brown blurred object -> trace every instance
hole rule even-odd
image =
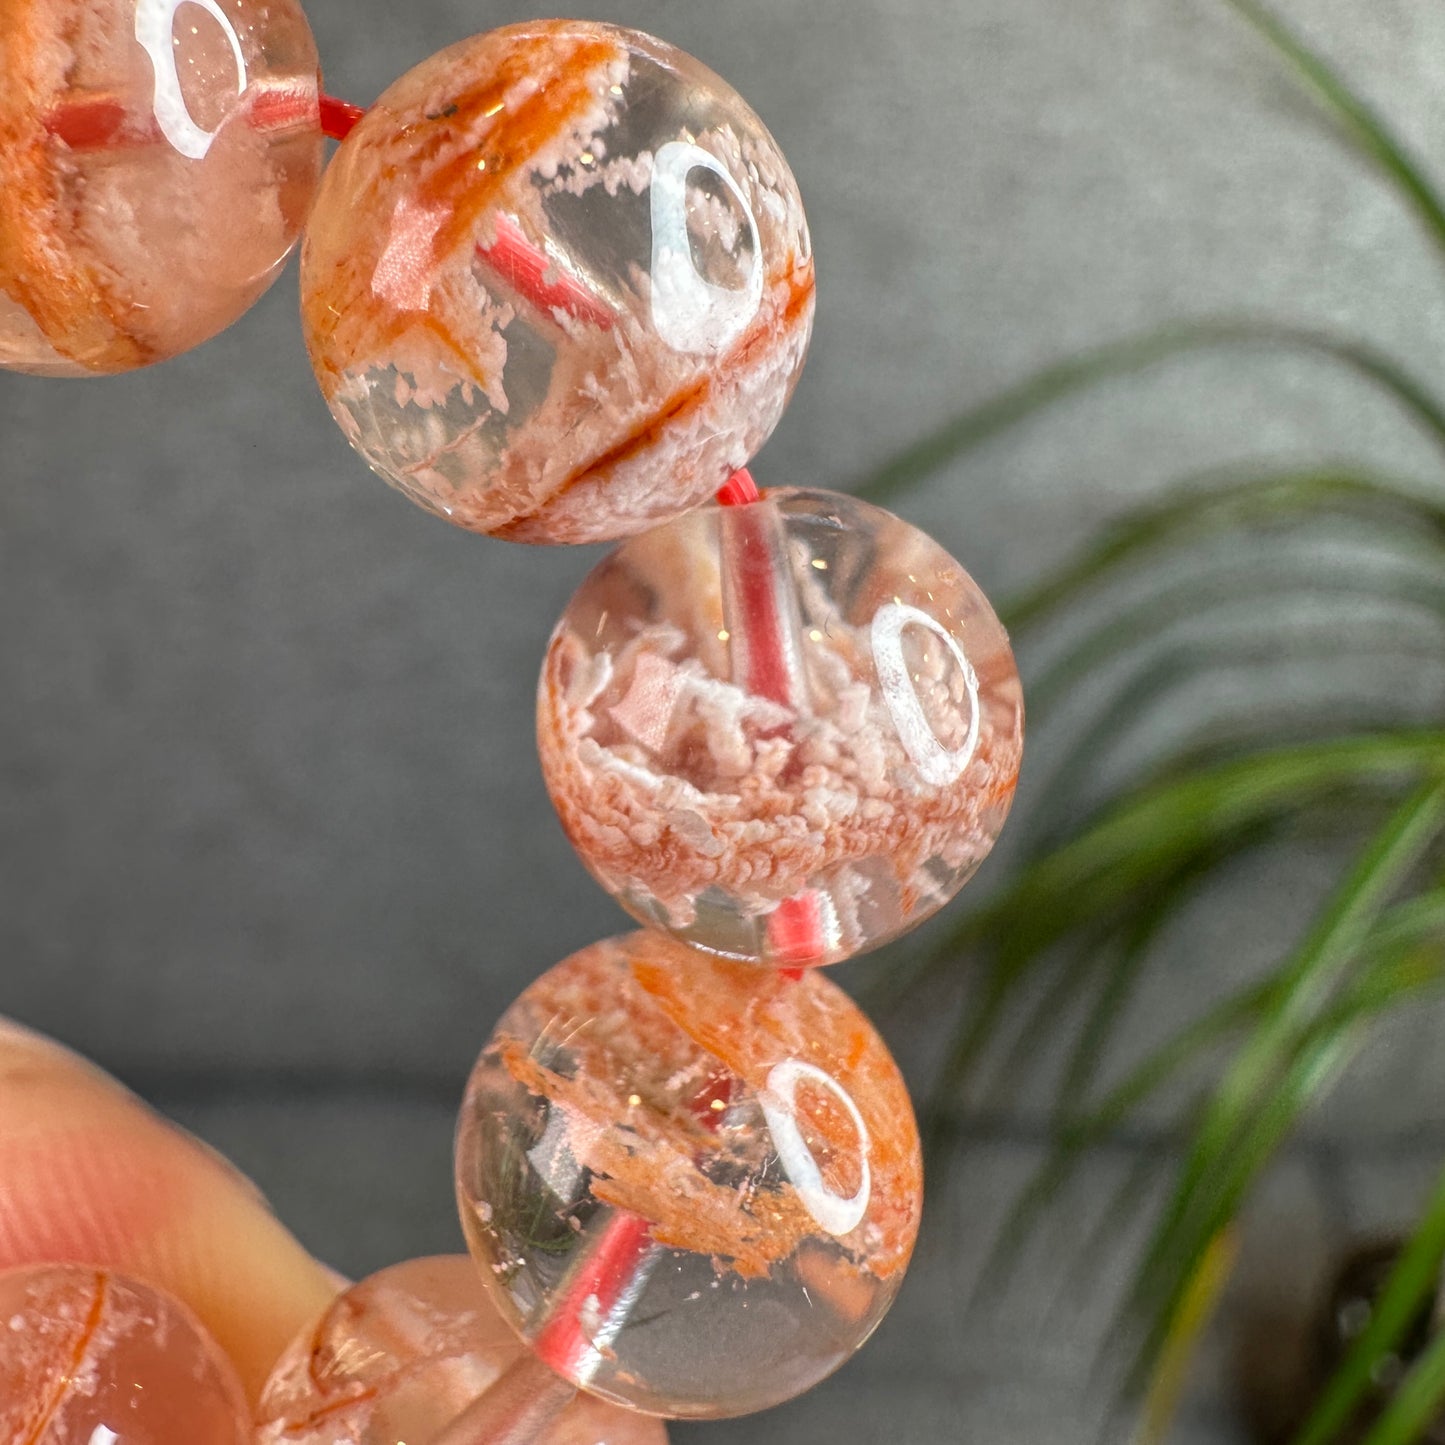
[[[1312,1320],[1270,1316],[1268,1331],[1262,1317],[1242,1331],[1238,1356],[1238,1377],[1251,1430],[1260,1445],[1289,1445],[1303,1426],[1332,1377],[1344,1363],[1357,1338],[1370,1326],[1374,1310],[1405,1245],[1403,1239],[1393,1238],[1359,1243],[1337,1266]],[[1423,1303],[1405,1333],[1397,1351],[1382,1358],[1374,1370],[1374,1382],[1351,1421],[1331,1445],[1361,1445],[1415,1363],[1445,1323],[1445,1280],[1443,1276],[1433,1295]],[[1445,1445],[1444,1413],[1420,1438],[1420,1445]]]

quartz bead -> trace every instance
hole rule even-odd
[[[297,0],[5,0],[0,45],[0,366],[53,375],[119,372],[167,359],[209,338],[243,314],[273,280],[300,232],[319,179],[322,157],[316,49]]]
[[[0,1441],[41,1445],[251,1445],[250,1412],[234,1369],[192,1314],[177,1301],[140,1282],[99,1269],[66,1265],[24,1268],[0,1274]]]
[[[480,1396],[526,1351],[513,1330],[503,1321],[469,1256],[417,1259],[385,1269],[339,1295],[316,1326],[302,1334],[282,1357],[265,1389],[258,1412],[257,1445],[426,1445]],[[537,1445],[667,1445],[663,1424],[582,1394],[549,1428]]]
[[[622,536],[704,500],[759,449],[778,421],[803,362],[813,316],[813,265],[800,197],[785,159],[757,116],[725,82],[680,51],[640,33],[579,20],[514,25],[449,47],[392,85],[346,140],[327,173],[302,251],[304,332],[322,390],[346,436],[382,477],[431,511],[472,530],[530,542],[583,542]]]
[[[633,915],[702,949],[785,965],[830,963],[880,945],[927,918],[955,894],[993,846],[1013,797],[1022,751],[1022,691],[1004,630],[978,587],[955,561],[925,534],[878,508],[835,493],[777,489],[749,506],[704,508],[623,543],[590,574],[570,603],[550,643],[540,686],[538,737],[544,776],[567,833],[587,866]]]
[[[906,1088],[882,1040],[849,998],[817,970],[793,977],[692,951],[659,934],[645,932],[588,947],[540,978],[505,1014],[472,1075],[457,1129],[457,1173],[461,1216],[474,1255],[506,1316],[546,1363],[586,1388],[639,1409],[677,1417],[720,1417],[761,1409],[800,1394],[844,1362],[879,1324],[901,1284],[919,1224],[922,1183],[919,1139]]]

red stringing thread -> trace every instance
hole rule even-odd
[[[768,548],[760,535],[742,537],[727,562],[743,572],[741,591],[750,644],[748,689],[795,710],[802,700],[794,697],[783,629],[785,622],[779,613]],[[811,888],[782,903],[768,919],[768,943],[775,956],[790,965],[777,969],[782,977],[795,982],[802,978],[805,964],[822,958],[825,948],[820,900]],[[759,500],[760,492],[748,469],[739,469],[716,494],[719,505],[741,508]]]
[[[607,1344],[594,1345],[593,1331],[609,1334],[624,1323],[611,1317],[628,1310],[636,1298],[629,1299],[640,1286],[638,1275],[652,1266],[655,1247],[649,1220],[626,1209],[615,1210],[590,1248],[574,1264],[546,1321],[533,1341],[533,1351],[555,1371],[586,1383],[596,1366],[589,1356],[606,1353]],[[722,1073],[708,1079],[688,1107],[707,1132],[716,1134],[732,1101],[733,1079]]]
[[[504,213],[495,217],[496,240],[490,245],[478,245],[478,253],[504,281],[549,317],[559,310],[603,330],[610,330],[616,320],[611,310],[578,281],[559,269],[547,252],[529,242],[516,220]],[[334,140],[343,141],[366,112],[362,108],[323,94],[320,105],[323,132]]]
[[[320,98],[321,127],[326,136],[337,141],[344,141],[365,113],[365,109],[323,93]]]
[[[722,506],[737,506],[746,505],[759,500],[760,494],[756,484],[750,473],[745,467],[735,472],[717,493],[717,501]]]

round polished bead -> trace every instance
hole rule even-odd
[[[352,132],[328,171],[303,245],[302,300],[307,341],[323,392],[346,436],[380,475],[429,510],[472,530],[533,542],[582,542],[621,536],[703,500],[756,452],[776,425],[803,362],[813,316],[813,267],[801,201],[785,159],[757,116],[725,82],[682,52],[640,33],[579,20],[516,25],[450,47],[397,81]]]
[[[749,506],[704,508],[624,543],[594,570],[571,601],[549,645],[539,696],[539,748],[546,781],[569,837],[594,875],[637,918],[711,952],[787,965],[830,963],[880,945],[920,922],[952,898],[992,848],[1012,801],[1022,750],[1022,691],[1004,630],[978,586],[934,540],[885,511],[840,494],[778,489]]]
[[[0,1274],[0,1441],[40,1445],[251,1445],[250,1413],[235,1370],[187,1308],[146,1284],[95,1268],[68,1265],[25,1268]]]
[[[474,1255],[506,1316],[546,1363],[586,1388],[639,1409],[680,1417],[719,1417],[762,1409],[805,1391],[845,1361],[879,1324],[901,1284],[919,1224],[922,1182],[918,1135],[906,1088],[883,1042],[856,1006],[820,972],[793,977],[694,952],[656,933],[640,933],[587,948],[544,975],[506,1013],[473,1072],[457,1128],[457,1172],[461,1217]]]
[[[298,0],[5,0],[0,54],[0,366],[51,375],[119,372],[161,361],[199,344],[241,316],[273,280],[298,236],[319,179],[322,157],[316,48]]]
[[[416,1259],[383,1270],[340,1294],[318,1323],[297,1338],[273,1371],[259,1405],[257,1445],[426,1445],[485,1392],[527,1349],[501,1317],[469,1256]],[[667,1445],[662,1423],[584,1395],[571,1404],[539,1440],[537,1445]]]

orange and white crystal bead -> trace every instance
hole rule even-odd
[[[5,0],[0,40],[0,367],[53,375],[120,372],[167,359],[204,341],[242,315],[274,279],[299,234],[319,180],[323,152],[316,48],[298,0]]]
[[[186,1307],[148,1285],[102,1269],[67,1265],[28,1267],[0,1274],[0,1441],[38,1445],[252,1445],[251,1415],[234,1368]]]
[[[881,945],[924,920],[952,897],[989,853],[1009,810],[1021,761],[1023,714],[1020,683],[1004,629],[980,589],[956,561],[924,533],[879,508],[836,493],[780,489],[747,506],[702,508],[621,544],[583,582],[553,635],[540,680],[538,736],[543,773],[565,829],[586,865],[634,916],[702,949],[787,966],[831,963]]]
[[[340,1294],[314,1327],[301,1334],[275,1367],[258,1407],[256,1445],[426,1445],[441,1437],[447,1426],[484,1395],[527,1350],[500,1315],[472,1260],[465,1255],[415,1259],[385,1269]],[[667,1445],[663,1423],[581,1394],[537,1438],[536,1445]]]
[[[795,979],[689,950],[659,934],[645,932],[596,944],[561,963],[526,990],[502,1019],[470,1079],[458,1126],[456,1163],[461,1216],[470,1246],[502,1312],[546,1364],[588,1390],[637,1409],[682,1418],[738,1416],[801,1394],[844,1362],[879,1324],[901,1285],[920,1222],[922,1175],[918,1133],[904,1081],[876,1030],[841,990],[816,970]]]
[[[465,528],[529,542],[586,542],[626,535],[704,500],[759,449],[778,421],[804,361],[814,307],[813,261],[801,201],[787,162],[757,116],[729,86],[691,57],[642,33],[579,20],[514,25],[449,47],[394,83],[348,136],[326,174],[302,252],[302,311],[308,347],[325,397],[348,439],[382,477],[428,509]]]

